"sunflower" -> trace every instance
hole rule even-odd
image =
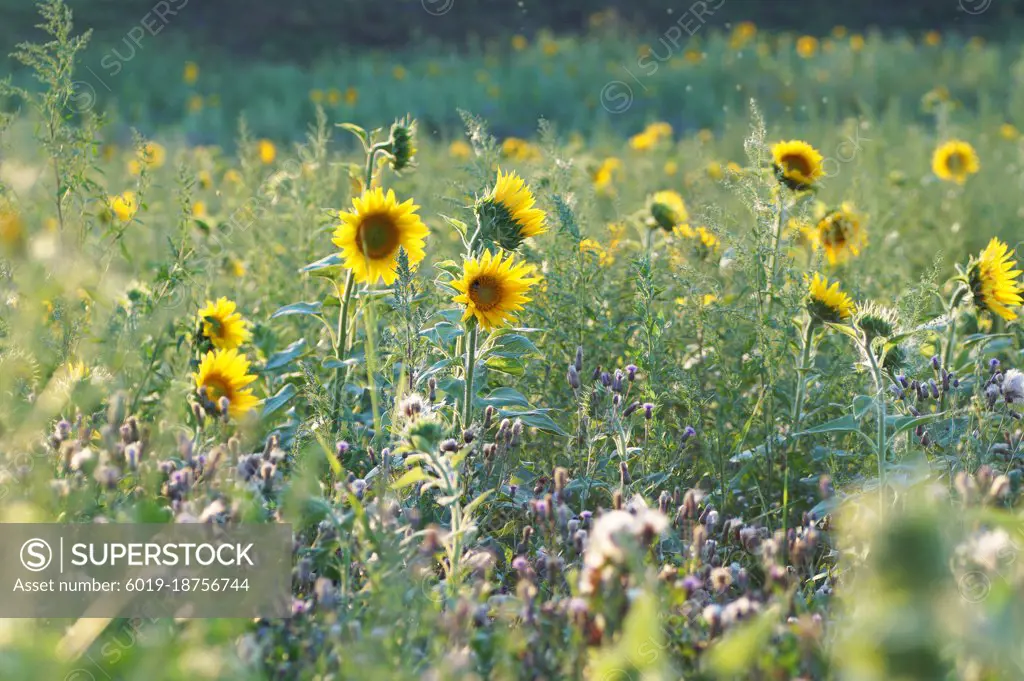
[[[111,196],[108,200],[110,209],[117,218],[123,222],[129,222],[134,216],[138,209],[138,201],[136,195],[133,191],[126,191],[119,195]]]
[[[230,350],[238,347],[251,337],[246,322],[236,310],[236,304],[223,296],[215,302],[207,301],[205,307],[199,310],[198,314],[203,326],[202,332],[204,337],[210,340],[214,347],[223,350]]]
[[[975,305],[980,309],[986,309],[998,315],[1008,322],[1017,318],[1017,314],[1009,308],[1022,306],[1024,288],[1018,278],[1022,271],[1016,269],[1017,263],[1013,259],[1014,251],[1008,249],[1008,245],[993,237],[988,245],[968,267],[968,279],[973,296]]]
[[[772,147],[773,165],[777,179],[792,190],[802,190],[810,188],[823,174],[821,154],[811,145],[803,141],[792,140],[777,143]]]
[[[677,226],[686,222],[689,217],[683,198],[677,192],[670,190],[663,190],[655,193],[650,200],[650,214],[653,221],[651,227],[660,227],[666,231],[670,231]]]
[[[693,228],[687,224],[681,224],[673,229],[673,234],[679,238],[691,241],[696,257],[701,260],[705,259],[720,248],[720,240],[703,226]]]
[[[236,419],[253,410],[259,401],[246,386],[255,381],[257,377],[248,373],[249,369],[249,361],[235,349],[210,351],[203,358],[197,372],[193,374],[197,390],[204,399],[218,408],[222,399],[226,399],[228,404],[228,415]]]
[[[2,201],[0,201],[0,247],[13,248],[21,244],[24,233],[24,227],[20,216],[11,208],[6,207]]]
[[[452,300],[465,306],[463,321],[474,317],[486,331],[503,325],[514,317],[514,313],[522,309],[523,304],[531,300],[527,295],[531,287],[541,281],[540,277],[534,276],[534,267],[525,263],[514,263],[512,256],[493,255],[486,250],[480,258],[468,260],[464,263],[463,278],[452,282],[452,287],[460,293]]]
[[[333,243],[340,249],[344,264],[353,274],[359,283],[374,283],[380,279],[390,286],[396,279],[397,256],[400,247],[406,251],[410,265],[417,265],[425,256],[424,245],[428,230],[416,212],[419,207],[409,200],[399,204],[392,189],[385,192],[379,186],[353,199],[353,212],[340,212],[341,223],[334,232]]]
[[[814,273],[813,277],[805,276],[808,286],[806,306],[813,319],[821,322],[836,323],[848,320],[855,311],[855,307],[848,294],[841,291],[838,280],[830,285],[827,278],[818,273]]]
[[[932,161],[932,170],[940,179],[963,184],[969,175],[976,174],[981,167],[977,153],[969,143],[959,140],[952,140],[941,145],[935,150]]]
[[[535,207],[535,198],[523,179],[514,172],[502,173],[499,169],[495,185],[488,194],[477,203],[476,211],[480,220],[482,236],[485,242],[496,244],[506,250],[514,250],[527,238],[537,236],[547,231],[545,223],[546,216],[544,211]]]
[[[258,141],[257,148],[257,154],[261,162],[265,165],[272,164],[276,158],[277,152],[275,145],[269,139],[262,139]]]
[[[858,256],[862,247],[866,246],[867,240],[866,232],[862,226],[861,217],[855,211],[852,203],[844,202],[840,208],[829,212],[817,223],[816,230],[815,243],[824,250],[830,265],[843,262],[851,256]]]

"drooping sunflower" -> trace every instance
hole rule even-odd
[[[1010,308],[1020,307],[1024,301],[1022,295],[1024,288],[1019,280],[1022,271],[1017,269],[1017,262],[1013,259],[1014,251],[1008,249],[1008,245],[994,237],[977,258],[972,260],[968,268],[968,279],[975,305],[980,309],[986,309],[1009,321],[1016,319],[1018,314]]]
[[[465,261],[463,277],[451,283],[459,293],[452,301],[466,306],[462,321],[475,317],[483,329],[488,330],[504,325],[531,299],[528,294],[533,286],[542,280],[536,275],[533,266],[523,262],[515,263],[511,254],[504,256],[500,253],[493,255],[486,250],[481,257]]]
[[[686,223],[689,217],[685,202],[677,192],[670,190],[662,190],[653,194],[650,200],[650,216],[652,220],[651,227],[659,227],[666,231],[672,231],[676,226]]]
[[[862,223],[862,217],[856,213],[853,205],[845,201],[840,208],[828,212],[817,224],[815,244],[824,250],[830,266],[846,261],[850,256],[859,256],[861,249],[867,244],[867,235]]]
[[[486,243],[496,244],[507,251],[515,250],[526,238],[535,237],[548,231],[545,222],[546,216],[544,211],[535,207],[536,200],[530,189],[522,178],[514,172],[504,173],[499,169],[495,186],[476,204],[476,211],[480,220],[482,237]]]
[[[210,351],[203,357],[197,372],[193,374],[197,391],[204,400],[218,408],[223,397],[228,402],[228,415],[232,418],[238,419],[254,409],[260,401],[247,386],[256,380],[256,376],[249,374],[249,361],[235,349]]]
[[[830,285],[828,279],[819,273],[814,273],[813,277],[805,275],[808,286],[808,292],[806,300],[806,307],[812,318],[820,322],[837,323],[849,320],[855,311],[855,306],[848,294],[840,290],[840,286],[838,280]]]
[[[221,297],[214,302],[208,300],[205,307],[201,308],[198,313],[199,318],[203,326],[202,330],[203,336],[210,340],[214,347],[223,350],[229,350],[237,348],[249,339],[251,335],[247,323],[236,310],[236,304],[225,297]]]
[[[811,188],[823,174],[822,163],[823,159],[820,153],[812,146],[806,142],[798,140],[777,142],[772,148],[773,166],[777,179],[791,189],[797,191]]]
[[[429,231],[416,212],[419,207],[410,199],[400,204],[390,188],[386,194],[381,188],[377,187],[353,199],[353,212],[340,212],[341,223],[334,232],[333,243],[340,249],[344,264],[353,274],[359,283],[375,283],[382,279],[385,285],[391,285],[397,277],[396,269],[398,252],[400,247],[406,251],[410,265],[416,265],[425,257],[424,244]]]
[[[977,173],[980,168],[979,158],[973,146],[963,140],[951,140],[941,145],[935,150],[932,161],[932,169],[936,176],[943,180],[964,184],[968,176]]]

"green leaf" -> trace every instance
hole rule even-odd
[[[453,260],[445,260],[435,264],[435,268],[449,274],[453,277],[457,278],[461,277],[464,268]]]
[[[400,490],[414,485],[420,482],[431,479],[430,477],[421,467],[416,467],[408,470],[397,479],[391,486],[393,490]]]
[[[366,130],[359,126],[351,123],[341,123],[335,125],[355,135],[361,142],[365,150],[369,148],[369,136]]]
[[[289,364],[301,355],[305,349],[306,343],[305,339],[301,338],[291,344],[283,350],[271,356],[264,367],[264,371],[273,371]]]
[[[864,395],[857,395],[853,401],[853,414],[856,419],[860,419],[870,410],[875,407],[875,401],[872,397]]]
[[[266,417],[276,412],[286,405],[297,392],[296,387],[292,384],[285,384],[273,397],[269,398],[265,401],[262,413],[262,417]]]
[[[491,406],[498,408],[512,406],[523,407],[528,409],[530,406],[527,398],[513,388],[505,387],[495,388],[487,397],[476,398],[475,402],[482,407]]]
[[[344,270],[343,262],[339,253],[334,253],[312,263],[306,265],[300,269],[300,272],[307,273],[317,276],[331,278],[336,278],[339,273]]]
[[[464,239],[467,233],[467,227],[466,223],[451,217],[442,214],[440,216],[448,225],[453,227]]]
[[[792,435],[793,437],[834,432],[860,432],[860,428],[859,419],[852,414],[848,414],[839,418],[835,419]]]
[[[549,409],[536,409],[524,411],[518,411],[499,409],[499,415],[503,418],[517,418],[521,419],[524,425],[535,428],[547,433],[565,436],[569,434],[556,424],[547,413]]]
[[[518,377],[522,377],[526,372],[525,366],[518,359],[494,356],[492,356],[483,363],[491,370],[511,376]]]
[[[292,315],[317,315],[322,309],[322,303],[316,301],[312,302],[299,302],[286,305],[280,308],[273,313],[270,318],[273,319],[280,317]]]
[[[915,417],[911,416],[891,416],[886,419],[887,426],[894,429],[889,438],[890,443],[900,434],[909,430],[914,429],[919,425],[923,425],[948,418],[947,412],[938,412],[940,413],[927,414]]]
[[[489,357],[520,358],[531,355],[539,355],[540,351],[532,341],[525,336],[514,334],[505,334],[493,340],[490,346],[482,354]]]

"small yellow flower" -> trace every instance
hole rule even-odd
[[[846,37],[847,33],[846,26],[838,25],[833,27],[831,34],[835,39],[842,39]]]
[[[717,161],[712,161],[707,165],[706,170],[707,175],[712,179],[717,181],[722,179],[724,175],[722,164]]]
[[[859,34],[855,34],[850,37],[850,44],[851,50],[855,53],[860,52],[865,46],[866,42],[863,36]]]
[[[451,157],[463,160],[470,158],[472,154],[472,148],[468,143],[460,139],[458,139],[451,142],[448,150]]]
[[[801,58],[808,59],[814,57],[818,50],[819,43],[818,39],[812,36],[805,35],[799,38],[796,43],[796,51]]]
[[[217,409],[222,399],[226,399],[230,418],[238,419],[253,411],[259,403],[259,399],[252,394],[252,389],[247,387],[257,380],[257,376],[249,374],[249,361],[235,349],[225,350],[217,350],[209,351],[203,358],[197,371],[193,376],[197,391],[203,399]]]
[[[314,88],[316,89],[310,89],[309,96],[310,101],[314,104],[322,104],[325,100],[325,95],[323,90]]]
[[[418,264],[425,257],[424,244],[429,232],[417,213],[418,207],[411,199],[399,204],[392,189],[385,192],[378,186],[353,199],[352,212],[340,212],[341,223],[334,232],[333,243],[340,249],[345,267],[351,270],[357,282],[373,284],[380,280],[390,286],[397,277],[396,267],[399,248],[404,248],[411,266]]]
[[[265,165],[272,164],[276,158],[277,152],[275,145],[268,138],[259,140],[257,148],[260,161]]]
[[[358,101],[359,95],[357,90],[353,87],[347,87],[344,98],[347,105],[354,106]]]
[[[250,339],[251,335],[247,323],[236,309],[236,304],[224,297],[214,301],[206,301],[205,307],[201,308],[198,313],[199,320],[202,325],[202,335],[212,343],[215,348],[229,350],[237,348]]]
[[[605,158],[594,172],[592,178],[595,189],[600,192],[608,192],[612,189],[611,185],[614,177],[614,173],[621,167],[621,163],[620,159],[613,157]]]
[[[804,141],[795,140],[776,143],[772,148],[774,167],[777,179],[791,189],[800,190],[811,188],[823,174],[821,154],[812,146]]]
[[[544,54],[549,57],[557,55],[560,49],[558,43],[553,40],[547,39],[542,42],[542,49]]]
[[[199,74],[199,66],[194,62],[189,61],[185,64],[182,77],[185,84],[190,86],[196,84]]]
[[[669,160],[664,163],[663,170],[664,174],[668,176],[674,176],[678,171],[678,163],[674,160]]]
[[[213,185],[213,179],[212,175],[209,171],[204,169],[199,171],[197,175],[197,181],[200,188],[204,190],[210,189]]]
[[[121,194],[109,197],[108,201],[110,209],[118,219],[124,222],[130,222],[138,210],[138,203],[136,195],[133,191],[126,191]]]
[[[975,305],[980,309],[989,310],[1009,322],[1017,318],[1017,314],[1012,308],[1018,308],[1022,305],[1024,289],[1019,279],[1021,271],[1017,269],[1018,263],[1013,259],[1014,251],[1008,249],[1008,245],[996,238],[992,238],[988,245],[968,267],[968,279]]]
[[[927,45],[932,46],[938,46],[942,41],[941,34],[937,31],[932,30],[926,33],[924,37],[924,41]]]
[[[193,209],[192,214],[194,218],[201,219],[208,217],[208,213],[206,203],[203,201],[196,201],[193,205]]]
[[[241,278],[245,276],[247,270],[244,262],[236,258],[231,258],[228,263],[228,273],[237,278]]]
[[[757,27],[753,22],[747,21],[742,21],[737,24],[733,31],[730,41],[730,47],[737,49],[741,48],[756,36],[757,32]]]
[[[243,180],[241,173],[235,169],[229,169],[224,173],[223,180],[224,184],[235,186],[238,186],[242,184]]]
[[[528,41],[526,37],[520,34],[517,34],[512,37],[511,42],[513,49],[520,52],[524,50],[528,47]]]
[[[499,253],[493,256],[490,251],[485,251],[482,257],[465,261],[462,278],[452,282],[452,287],[460,293],[452,298],[453,302],[466,306],[462,321],[474,318],[485,331],[505,325],[515,317],[515,313],[523,309],[523,305],[531,300],[528,294],[533,286],[541,282],[532,266],[522,262],[516,264],[511,253],[506,257]]]
[[[326,100],[328,105],[332,107],[336,107],[341,101],[343,96],[340,90],[337,88],[331,87],[333,88],[329,88],[326,94]]]
[[[805,275],[808,288],[806,303],[808,311],[815,320],[830,323],[839,323],[850,319],[855,311],[855,307],[848,294],[841,291],[838,280],[830,285],[827,278],[818,273],[814,273],[812,277]]]
[[[187,105],[188,111],[192,113],[197,113],[203,110],[204,102],[202,95],[194,94],[189,97]]]
[[[939,146],[934,153],[932,161],[932,169],[936,176],[943,180],[955,182],[962,185],[966,182],[967,177],[978,172],[980,168],[980,163],[977,153],[969,143],[961,140],[951,140]]]
[[[597,241],[593,239],[588,238],[581,240],[579,247],[582,254],[591,254],[596,257],[600,266],[608,266],[614,263],[614,255],[605,248]]]
[[[139,160],[150,168],[156,169],[161,167],[165,164],[166,158],[166,149],[160,144],[154,141],[149,141],[144,144],[141,151]]]
[[[503,155],[514,160],[521,161],[535,160],[541,156],[540,151],[536,146],[525,140],[514,137],[509,137],[502,142],[501,151]]]
[[[392,74],[395,80],[401,81],[405,79],[407,75],[407,71],[404,67],[400,65],[395,65],[392,70]]]
[[[1000,126],[1000,135],[1006,140],[1013,141],[1019,138],[1020,134],[1019,130],[1012,123],[1005,123]]]

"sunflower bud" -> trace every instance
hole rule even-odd
[[[387,149],[391,156],[391,166],[394,170],[399,172],[413,166],[415,161],[414,157],[416,152],[415,141],[416,121],[409,118],[398,119],[392,126],[390,138]]]

